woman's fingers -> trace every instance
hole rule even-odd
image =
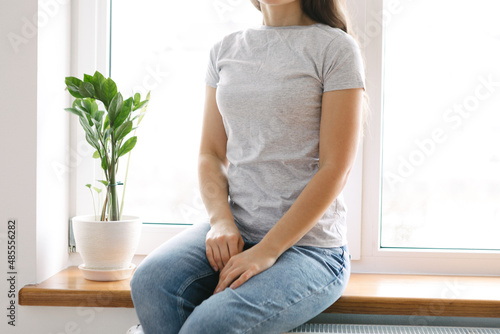
[[[214,292],[214,294],[216,294],[222,291],[227,288],[230,284],[240,276],[242,272],[242,268],[238,267],[231,267],[231,263],[221,271],[221,275],[220,275],[218,284]]]
[[[243,241],[241,237],[241,242],[236,238],[219,237],[215,239],[208,239],[206,242],[206,252],[207,258],[210,264],[215,271],[218,271],[223,269],[230,259],[233,256],[241,252],[243,248]]]
[[[244,246],[244,242],[241,236],[238,236],[240,237],[235,238],[228,243],[229,257],[230,257],[234,256],[242,252]]]
[[[222,291],[228,287],[235,289],[243,284],[253,277],[270,268],[276,262],[277,258],[273,250],[266,249],[265,247],[258,243],[257,245],[232,257],[224,268],[220,272],[218,284],[214,292],[214,294]]]
[[[254,276],[254,273],[253,273],[249,270],[244,273],[229,286],[231,289],[235,289],[237,288]]]
[[[212,226],[206,237],[206,250],[207,258],[210,264],[215,271],[221,271],[233,256],[235,256],[243,250],[244,243],[240,233],[234,222],[228,223],[222,221]]]
[[[218,265],[217,267],[217,262],[216,262],[213,250],[213,247],[208,243],[210,242],[206,242],[206,255],[210,265],[212,267],[214,271],[218,271],[219,269]]]
[[[218,284],[213,294],[215,294],[222,291],[228,287],[234,289],[240,286],[258,273],[260,272],[255,263],[243,261],[241,257],[237,261],[233,257],[220,273],[219,280]]]
[[[230,258],[229,246],[228,242],[224,240],[225,241],[221,241],[218,243],[218,247],[220,256],[220,264],[219,268],[223,269],[225,265],[226,265]]]
[[[212,247],[213,254],[214,260],[216,264],[217,270],[215,271],[219,271],[222,270],[224,266],[221,257],[220,248],[218,244],[213,244]]]

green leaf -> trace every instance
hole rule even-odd
[[[87,114],[86,117],[88,121],[90,126],[93,127],[94,125],[94,124],[90,116],[90,115]]]
[[[103,130],[106,130],[109,126],[109,115],[106,115],[105,122],[104,120]]]
[[[82,82],[82,83],[79,88],[79,92],[82,97],[94,97],[95,93],[94,87],[91,83],[87,82]]]
[[[86,98],[86,106],[89,107],[90,113],[90,115],[92,119],[96,119],[96,117],[98,110],[98,106],[94,99],[89,99],[91,98],[87,99]],[[88,106],[87,104],[88,102],[89,104]]]
[[[114,127],[116,128],[120,126],[124,121],[128,119],[130,115],[133,102],[132,98],[128,98],[127,100],[123,101],[123,104],[121,109],[114,122]]]
[[[74,108],[67,108],[63,109],[65,110],[76,115],[80,117],[84,116],[83,115],[80,111]]]
[[[73,107],[78,110],[85,114],[89,114],[90,112],[90,110],[87,106],[85,102],[86,99],[81,98],[74,100],[74,105]]]
[[[80,123],[82,126],[82,127],[87,134],[89,134],[93,136],[95,135],[93,130],[87,119],[86,115],[83,115],[85,116],[79,118]]]
[[[101,100],[107,108],[108,108],[111,103],[111,102],[115,97],[117,94],[117,87],[115,83],[111,78],[107,78],[103,83],[101,87]]]
[[[149,101],[146,100],[142,101],[136,105],[135,104],[133,109],[134,111],[144,106],[144,105],[148,103],[148,102]]]
[[[91,188],[91,184],[86,184],[85,186],[89,188],[90,189]]]
[[[97,150],[93,153],[92,157],[95,159],[96,159],[100,158],[99,151]]]
[[[83,116],[88,114],[88,112],[86,108],[81,106],[82,105],[76,104],[74,108],[75,109],[79,111],[82,115]]]
[[[99,195],[102,191],[102,189],[95,187],[93,187],[93,190],[97,192]]]
[[[134,105],[137,105],[140,101],[140,93],[135,93],[134,98]]]
[[[110,127],[114,127],[114,122],[119,113],[122,108],[123,104],[123,98],[121,94],[122,93],[117,93],[109,105],[108,111],[109,121]]]
[[[66,77],[65,79],[65,83],[70,94],[76,98],[81,98],[84,97],[80,94],[79,89],[82,83],[83,82],[79,79],[75,77]]]
[[[98,123],[102,122],[103,115],[106,113],[103,111],[97,111],[97,112],[94,119],[98,122],[100,122]]]
[[[132,131],[133,122],[132,121],[128,121],[126,122],[125,122],[121,125],[115,130],[115,139],[117,142],[122,139],[128,134]]]
[[[112,131],[114,130],[112,128],[108,128],[105,132],[103,137],[103,141],[105,144],[106,146],[106,143],[110,136]]]
[[[137,141],[137,137],[136,136],[132,136],[134,137],[129,138],[121,147],[118,151],[117,158],[118,158],[131,151],[135,146]]]
[[[88,133],[86,133],[86,139],[89,144],[96,149],[99,149],[100,146],[98,141],[95,137]]]
[[[105,180],[96,180],[106,186],[110,185],[109,184],[109,182]]]
[[[85,99],[81,99],[81,101],[80,105],[90,114],[90,111],[92,107],[91,105],[92,103],[92,99],[90,98],[83,98]]]
[[[149,104],[148,102],[141,110],[140,113],[139,121],[138,119],[137,125],[139,125],[144,117],[146,113],[147,108]],[[149,103],[150,98],[150,94],[151,92],[149,91],[146,97],[146,101],[148,101]]]
[[[91,127],[94,125],[93,120],[94,119],[97,112],[98,107],[97,104],[94,99],[90,98],[85,98],[78,101],[80,102],[75,105],[75,108],[83,113],[85,113],[87,120]]]
[[[93,77],[92,76],[88,74],[84,74],[84,82],[87,82],[92,84],[93,80],[92,82]]]
[[[107,170],[108,169],[107,164],[106,158],[104,156],[101,160],[101,167],[103,170]]]
[[[100,72],[96,71],[93,76],[91,80],[91,82],[93,85],[95,90],[96,98],[101,101],[103,101],[103,99],[102,88],[104,84],[106,79],[105,78]],[[108,104],[105,104],[106,108],[107,108]]]

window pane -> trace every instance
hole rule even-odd
[[[381,247],[454,248],[463,249],[499,249],[500,221],[500,19],[500,2],[496,0],[478,0],[473,2],[462,0],[400,0],[401,5],[391,18],[391,1],[385,1],[386,17],[384,67],[383,175]]]
[[[165,1],[147,0],[141,1],[121,0],[112,2],[112,25],[111,74],[121,92],[127,95],[137,92],[144,94],[151,89],[151,103],[137,133],[138,142],[131,155],[129,175],[126,192],[124,213],[140,215],[145,222],[161,222],[192,223],[203,219],[206,215],[198,190],[197,175],[197,158],[203,110],[205,87],[204,81],[209,52],[212,45],[226,34],[260,22],[260,14],[247,0],[217,0]],[[122,173],[125,169],[126,159],[120,168]]]

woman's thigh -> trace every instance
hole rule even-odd
[[[166,242],[148,255],[138,267],[131,282],[132,296],[138,317],[146,333],[177,333],[185,320],[194,309],[198,305],[204,300],[211,296],[218,282],[218,273],[212,269],[206,257],[205,244],[206,235],[211,226],[207,223],[201,223],[194,226]]]
[[[323,249],[312,247],[302,247],[294,246],[284,253],[272,267],[249,280],[237,289],[227,289],[220,293],[209,298],[196,308],[186,321],[179,333],[280,333],[291,329],[305,322],[320,313],[338,299],[346,287],[350,274],[350,259],[346,248]]]

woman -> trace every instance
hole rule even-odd
[[[363,67],[358,47],[348,31],[340,0],[251,0],[263,15],[263,26],[230,34],[212,48],[206,79],[207,84],[205,110],[199,159],[200,191],[209,216],[209,223],[197,225],[165,243],[147,257],[138,268],[131,283],[133,301],[145,334],[172,333],[215,333],[281,333],[300,325],[323,311],[340,297],[350,277],[350,258],[346,244],[345,206],[341,194],[354,160],[362,126]]]

